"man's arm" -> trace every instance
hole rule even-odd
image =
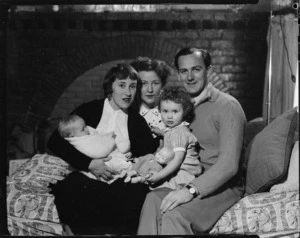
[[[242,146],[246,119],[243,110],[237,102],[229,107],[223,107],[219,114],[220,120],[222,116],[222,119],[219,125],[220,127],[220,151],[217,163],[211,167],[208,171],[193,180],[194,181],[190,184],[197,189],[197,193],[199,198],[195,198],[191,195],[186,187],[175,191],[171,191],[163,200],[160,209],[162,213],[173,209],[181,204],[187,203],[193,199],[198,199],[210,194],[219,188],[233,177],[238,172],[239,162]]]
[[[216,190],[231,179],[238,171],[243,141],[246,122],[246,118],[244,113],[239,103],[235,101],[230,102],[232,103],[227,103],[226,105],[219,108],[218,119],[217,117],[219,128],[219,143],[220,143],[218,160],[210,169],[203,174],[193,180],[192,184],[196,187],[200,194],[199,196],[202,197],[208,195]]]

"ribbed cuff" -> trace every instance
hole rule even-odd
[[[195,187],[197,192],[198,192],[199,196],[198,194],[198,197],[201,198],[209,194],[209,192],[207,188],[208,187],[204,185],[200,183],[201,184],[190,183],[190,185]]]

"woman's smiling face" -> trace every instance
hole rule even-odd
[[[155,107],[156,105],[157,99],[159,95],[162,85],[161,79],[159,78],[155,71],[140,71],[138,73],[142,83],[141,95],[141,99],[144,105],[151,109]]]
[[[113,109],[116,110],[120,109],[126,111],[130,106],[134,100],[136,94],[137,86],[137,80],[133,80],[128,77],[129,78],[123,79],[117,79],[113,82],[112,87],[112,91],[110,103]]]

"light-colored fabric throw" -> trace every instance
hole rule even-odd
[[[58,180],[62,180],[71,171],[68,164],[60,158],[46,154],[37,154],[23,164],[7,178],[7,213],[8,231],[13,236],[26,236],[37,235],[41,236],[58,235],[63,235],[63,228],[60,222],[54,201],[54,196],[48,192],[51,190],[47,187],[49,183],[56,183]]]
[[[210,234],[224,234],[257,235],[267,237],[282,237],[285,235],[290,235],[287,237],[298,237],[293,234],[299,234],[300,230],[299,215],[300,217],[299,190],[296,191],[284,192],[274,194],[270,192],[253,194],[245,197],[227,211],[224,214],[218,221],[210,232]]]
[[[293,148],[290,160],[287,178],[285,181],[279,184],[277,184],[271,187],[270,191],[274,193],[276,193],[284,191],[293,191],[299,189],[299,141],[296,141]]]

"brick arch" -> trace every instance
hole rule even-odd
[[[30,104],[23,124],[30,127],[40,123],[49,117],[59,98],[64,91],[75,79],[88,70],[103,63],[123,59],[131,59],[140,56],[146,56],[163,60],[172,65],[173,57],[180,46],[165,39],[160,39],[148,36],[132,35],[126,35],[122,36],[119,36],[104,38],[97,41],[93,44],[77,48],[66,56],[63,56],[56,60],[51,67],[52,73],[46,76],[44,80],[40,82],[36,89],[35,93]]]

